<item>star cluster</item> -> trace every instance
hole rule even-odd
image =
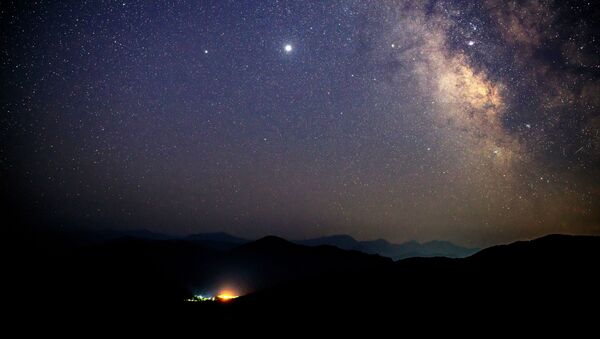
[[[7,214],[51,226],[143,228],[170,233],[225,231],[249,237],[274,234],[294,239],[343,232],[362,239],[385,238],[393,241],[442,239],[478,246],[553,233],[600,233],[600,51],[599,6],[593,2],[536,0],[510,1],[268,1],[151,1],[3,2],[1,9],[0,171]]]

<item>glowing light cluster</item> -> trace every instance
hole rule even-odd
[[[221,292],[215,296],[204,296],[199,294],[195,295],[192,297],[185,300],[185,301],[190,302],[216,302],[214,301],[223,302],[227,302],[234,299],[240,297],[233,292],[231,291],[223,291]]]
[[[200,302],[215,301],[215,297],[206,297],[202,295],[195,295],[191,298],[185,300],[188,302]]]

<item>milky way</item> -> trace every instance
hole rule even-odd
[[[6,215],[49,227],[141,228],[170,233],[225,231],[250,238],[272,233],[292,239],[346,232],[360,239],[385,238],[394,241],[444,239],[467,245],[482,246],[552,233],[600,233],[600,25],[600,7],[592,2],[560,1],[423,1],[235,1],[167,2],[123,1],[119,2],[3,3],[0,14],[2,46],[1,63],[1,169]]]

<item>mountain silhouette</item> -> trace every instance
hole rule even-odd
[[[11,285],[9,299],[39,307],[60,304],[71,309],[110,308],[116,305],[144,305],[150,309],[162,305],[185,312],[247,314],[257,312],[282,314],[303,310],[315,315],[360,310],[393,310],[399,316],[422,314],[454,314],[458,304],[482,312],[495,312],[506,308],[523,312],[554,310],[559,306],[568,309],[597,306],[600,282],[596,272],[600,256],[600,237],[584,236],[550,235],[538,239],[491,247],[465,258],[415,257],[397,261],[378,255],[326,245],[307,246],[270,236],[229,248],[206,247],[202,240],[231,239],[221,234],[195,239],[144,239],[132,237],[112,238],[106,242],[72,246],[66,241],[51,247],[43,246],[45,241],[23,238],[9,242],[4,239],[4,250],[20,257],[9,268],[15,270],[6,275]],[[241,296],[222,307],[204,303],[187,304],[183,301],[195,294],[216,295],[222,288],[230,288]],[[44,289],[44,303],[40,306],[38,292],[42,285]],[[65,235],[59,234],[47,239],[55,240]],[[340,243],[348,242],[349,238],[339,237]],[[378,240],[377,247],[386,244]]]
[[[212,233],[205,233],[193,234],[188,236],[183,239],[189,241],[201,244],[207,247],[222,250],[226,250],[231,249],[240,245],[250,242],[250,240],[234,236],[224,232],[216,232]]]
[[[308,277],[313,277],[328,274],[339,274],[351,272],[358,272],[383,265],[390,265],[392,260],[376,255],[371,255],[355,251],[347,251],[331,246],[324,246],[310,247],[296,244],[275,236],[268,236],[257,240],[244,244],[222,254],[215,276],[218,279],[216,283],[226,284],[230,281],[241,281],[239,288],[246,292],[261,290],[282,283]],[[216,289],[215,285],[212,290]]]
[[[417,314],[437,314],[450,316],[456,313],[458,305],[468,305],[467,309],[494,314],[503,309],[508,309],[515,314],[543,313],[562,308],[575,310],[596,307],[599,297],[600,280],[593,267],[598,267],[600,256],[600,237],[552,235],[537,239],[488,248],[468,258],[410,258],[371,270],[369,274],[321,276],[315,279],[304,279],[270,289],[262,290],[239,299],[236,304],[242,312],[252,308],[287,310],[310,309],[314,312],[321,310],[340,312],[361,309],[376,310],[384,308],[393,309],[397,316],[413,317]],[[318,310],[313,307],[314,302],[319,305]]]
[[[348,235],[332,235],[332,236],[296,241],[296,243],[309,246],[328,245],[335,246],[342,249],[349,250],[354,250],[372,254],[377,254],[397,260],[413,257],[438,257],[461,258],[469,256],[478,251],[478,249],[461,247],[450,242],[444,241],[432,241],[424,243],[420,243],[413,241],[400,244],[393,244],[384,239],[380,239],[369,241],[359,241]]]

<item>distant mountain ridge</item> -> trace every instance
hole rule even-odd
[[[400,244],[395,244],[383,239],[364,241],[355,240],[352,236],[344,234],[334,235],[303,240],[291,240],[292,243],[308,246],[320,246],[324,245],[333,246],[345,250],[352,250],[370,254],[376,254],[398,260],[415,257],[437,257],[460,258],[467,257],[479,251],[479,249],[462,247],[446,241],[433,241],[422,243],[411,241]],[[199,233],[181,237],[157,233],[144,229],[122,230],[113,230],[109,229],[96,231],[80,230],[72,230],[64,233],[70,237],[72,242],[82,245],[91,244],[98,244],[122,238],[134,238],[148,240],[182,240],[200,244],[207,248],[218,250],[229,250],[256,240],[235,236],[225,232],[215,232]]]
[[[183,238],[183,240],[189,241],[200,244],[207,247],[220,250],[227,250],[232,249],[241,245],[251,242],[251,240],[239,237],[234,236],[224,232],[213,232],[211,233],[203,233],[193,234]]]
[[[186,237],[186,239],[191,240],[208,241],[223,242],[227,242],[243,244],[252,241],[247,239],[231,235],[227,233],[223,232],[213,232],[211,233],[203,233],[193,234]]]
[[[395,244],[383,239],[360,241],[347,234],[337,234],[328,236],[303,240],[291,240],[292,243],[308,246],[320,246],[324,245],[333,246],[345,250],[357,251],[372,254],[376,254],[396,260],[417,257],[437,257],[460,258],[467,257],[479,251],[479,249],[462,247],[447,241],[441,241],[437,240],[421,243],[414,241],[410,241],[400,244]],[[110,230],[96,232],[97,236],[96,242],[110,240],[123,237],[127,237],[151,240],[159,240],[176,239],[194,242],[215,250],[229,250],[248,243],[255,240],[235,236],[224,232],[197,233],[182,237],[168,236],[141,229],[139,230],[118,231]]]
[[[384,239],[380,239],[368,241],[359,241],[348,235],[332,235],[318,238],[296,241],[294,243],[310,246],[328,245],[337,247],[341,249],[352,250],[389,257],[395,260],[399,260],[414,257],[435,257],[464,258],[476,253],[480,249],[462,247],[447,241],[432,241],[424,243],[420,243],[413,241],[400,244],[393,244]]]
[[[376,254],[398,260],[414,257],[436,257],[463,258],[476,253],[480,249],[462,247],[446,241],[432,241],[424,243],[419,243],[415,241],[411,241],[400,244],[391,243],[384,239],[380,239],[367,241],[358,241],[349,235],[342,234],[302,240],[290,241],[299,245],[312,246],[320,246],[324,245],[333,246],[345,250],[352,250],[370,254]],[[186,240],[196,242],[212,248],[227,250],[245,244],[250,243],[252,240],[234,236],[224,232],[215,232],[213,233],[202,233],[190,235],[183,239]]]

